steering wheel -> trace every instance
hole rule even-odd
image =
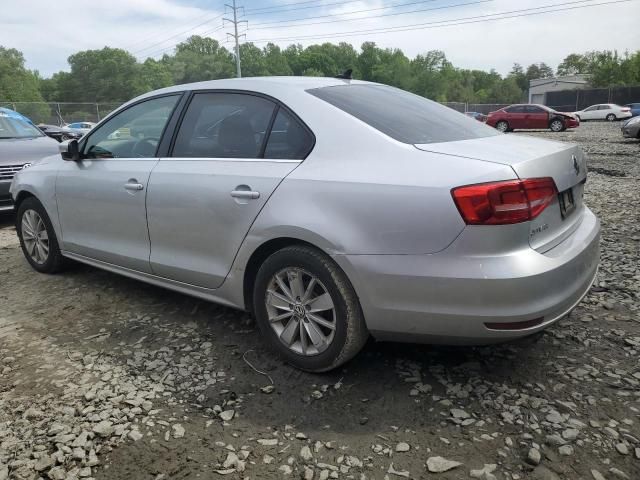
[[[159,143],[159,138],[153,137],[149,137],[145,138],[142,138],[136,141],[133,146],[132,151],[132,156],[143,157],[153,156],[156,150]],[[151,152],[147,151],[150,147],[153,151]]]

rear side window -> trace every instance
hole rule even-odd
[[[525,113],[525,106],[514,106],[506,108],[505,107],[505,111],[508,113]]]
[[[173,151],[173,157],[228,158],[258,158],[268,126],[275,109],[275,104],[268,100],[254,95],[230,93],[196,93],[188,108],[178,132]]]
[[[526,106],[526,113],[539,114],[545,113],[547,112],[543,109],[539,107],[535,106]]]
[[[436,143],[472,139],[500,135],[496,130],[449,108],[427,99],[393,87],[371,84],[350,84],[312,89],[307,92],[353,116],[392,138],[403,143],[414,144]]]
[[[295,117],[281,107],[278,112],[271,130],[264,154],[264,158],[271,159],[304,159],[310,151],[313,146],[314,141],[312,135]]]

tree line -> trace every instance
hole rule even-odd
[[[358,51],[351,44],[343,42],[338,44],[326,43],[307,46],[291,45],[283,49],[271,42],[261,49],[251,42],[240,45],[243,76],[284,75],[333,76],[349,68],[353,69],[354,78],[390,84],[440,102],[494,103],[514,103],[525,99],[530,79],[582,73],[590,74],[592,86],[599,87],[640,84],[640,50],[632,52],[598,51],[568,55],[555,70],[543,62],[525,67],[516,63],[508,75],[502,76],[494,70],[487,71],[456,68],[446,57],[444,51],[432,50],[410,59],[400,49],[380,48],[373,42],[365,42]],[[69,70],[56,73],[49,78],[42,78],[37,71],[27,70],[22,52],[0,46],[0,101],[122,102],[144,92],[171,85],[206,80],[232,77],[236,74],[233,54],[216,40],[199,36],[192,36],[158,59],[148,58],[141,63],[130,53],[122,49],[106,47],[102,49],[79,51],[68,58]]]

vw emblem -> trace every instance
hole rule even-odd
[[[293,311],[296,316],[300,318],[304,317],[306,313],[306,310],[304,306],[300,304],[295,304],[297,305],[294,305]]]
[[[30,163],[25,163],[22,168],[25,169],[29,168],[29,166],[30,168],[32,164]]]
[[[573,165],[576,175],[578,175],[580,172],[580,166],[577,157],[574,155],[572,155]]]

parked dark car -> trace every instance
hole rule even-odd
[[[487,119],[487,124],[503,132],[512,131],[516,129],[549,129],[555,132],[565,131],[568,128],[574,128],[579,126],[580,122],[573,114],[568,113],[558,112],[544,105],[530,104],[520,104],[509,106],[493,112],[490,112]]]
[[[466,115],[470,117],[482,122],[486,122],[487,118],[487,115],[484,114],[479,112],[465,112],[465,116]]]
[[[59,142],[65,141],[73,139],[77,139],[81,138],[83,134],[82,132],[65,127],[61,127],[53,125],[39,124],[38,127],[43,133]]]
[[[37,163],[41,158],[58,154],[58,145],[29,122],[13,116],[9,116],[0,112],[0,212],[12,210],[13,204],[9,192],[9,188],[15,173],[23,169],[26,164]]]

